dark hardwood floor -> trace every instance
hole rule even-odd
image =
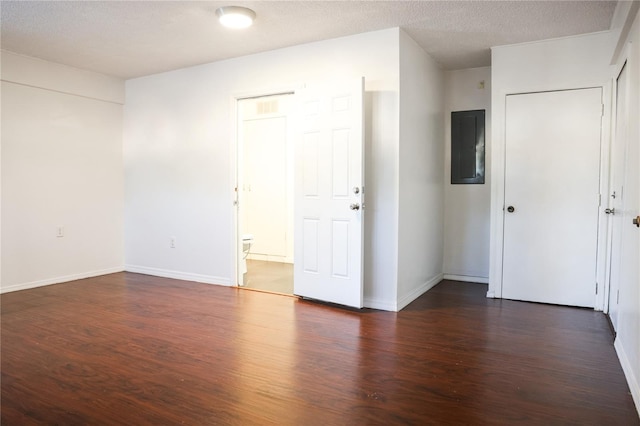
[[[147,425],[271,424],[292,425],[432,424],[525,424],[636,425],[640,422],[612,344],[612,337],[604,314],[588,310],[488,299],[484,285],[444,281],[399,313],[368,310],[356,311],[318,304],[284,296],[120,272],[100,277],[1,295],[1,421],[3,425],[86,425],[90,424]]]

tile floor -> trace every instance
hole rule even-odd
[[[293,264],[289,263],[274,262],[255,260],[247,260],[247,272],[244,277],[245,288],[247,288],[285,294],[293,294]]]

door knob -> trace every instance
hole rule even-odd
[[[358,203],[354,203],[350,205],[350,209],[353,210],[358,210],[360,209],[360,205]]]
[[[615,213],[615,208],[610,209],[608,208],[607,208],[604,210],[605,214],[609,214],[614,215]]]
[[[509,213],[513,213],[515,210],[516,209],[512,206],[509,206],[508,205],[507,210]]]
[[[632,220],[633,224],[640,228],[640,216],[638,216]]]

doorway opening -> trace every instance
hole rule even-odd
[[[237,284],[242,288],[293,295],[293,240],[294,218],[294,149],[292,127],[293,93],[286,93],[238,100],[237,105],[237,184],[238,207],[236,211],[237,235]]]

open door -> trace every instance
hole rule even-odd
[[[296,134],[295,157],[296,168],[295,177],[294,262],[294,293],[300,296],[354,307],[361,308],[363,296],[363,225],[364,176],[363,157],[363,104],[364,78],[354,81],[327,86],[307,88],[297,92],[299,111],[298,128]]]

